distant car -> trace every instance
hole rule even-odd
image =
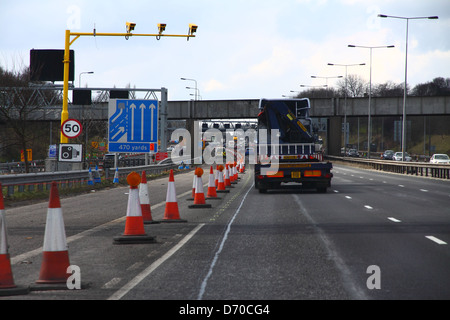
[[[352,157],[359,157],[359,154],[357,150],[355,149],[349,149],[347,152],[347,156]]]
[[[448,155],[446,154],[433,154],[431,158],[430,159],[430,163],[435,164],[450,164],[450,159]]]
[[[402,161],[403,159],[403,157],[402,152],[396,152],[393,156],[393,160],[398,161]],[[409,154],[405,152],[405,161],[411,161],[412,159],[410,155],[409,157]]]
[[[381,155],[381,159],[388,160],[393,160],[393,156],[395,152],[392,150],[387,150]]]

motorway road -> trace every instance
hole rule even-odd
[[[341,165],[334,165],[332,186],[325,195],[311,190],[286,189],[260,194],[253,186],[253,173],[250,167],[227,194],[219,194],[220,200],[209,200],[213,208],[189,209],[193,171],[177,174],[175,180],[180,216],[188,222],[145,225],[146,232],[157,238],[157,244],[113,245],[113,237],[123,233],[129,188],[122,187],[61,199],[71,265],[80,266],[82,290],[42,290],[34,285],[39,275],[47,202],[6,209],[9,249],[16,286],[33,286],[33,291],[25,295],[0,297],[0,300],[65,299],[76,300],[86,299],[111,300],[289,300],[318,299],[322,300],[373,299],[450,299],[450,181],[377,172]],[[161,220],[163,216],[168,177],[148,181],[153,220]],[[206,192],[208,173],[203,176]]]

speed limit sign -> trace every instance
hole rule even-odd
[[[81,123],[77,120],[73,119],[69,119],[65,121],[64,121],[61,126],[61,131],[64,136],[68,138],[75,138],[81,134],[82,128]]]

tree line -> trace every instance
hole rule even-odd
[[[365,97],[369,95],[370,83],[362,78],[363,77],[353,74],[349,74],[345,80],[345,78],[339,79],[335,88],[309,88],[297,94],[298,98],[304,97],[313,98],[325,98],[338,97],[342,98],[346,96],[352,98],[361,97]],[[437,77],[430,81],[416,85],[411,89],[407,85],[407,94],[410,96],[446,96],[450,95],[450,78]],[[400,97],[404,95],[404,83],[395,83],[391,81],[379,84],[372,84],[371,93],[371,97]]]

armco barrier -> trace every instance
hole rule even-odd
[[[332,161],[340,161],[357,165],[365,168],[389,172],[405,174],[445,179],[450,179],[450,165],[438,164],[434,164],[423,162],[408,162],[385,160],[365,159],[348,157],[326,156],[326,158]]]
[[[0,182],[2,186],[7,188],[7,192],[5,195],[11,196],[10,195],[14,194],[16,188],[18,192],[40,190],[38,191],[49,190],[51,182],[55,181],[69,188],[76,184],[87,184],[89,177],[89,170],[79,170],[75,171],[68,171],[48,172],[21,174],[10,174],[0,175]],[[133,171],[140,172],[144,170],[149,174],[156,174],[178,167],[178,165],[172,164],[165,164],[163,165],[153,165],[119,168],[119,176],[124,176]],[[105,179],[113,179],[115,171],[115,167],[103,170],[99,170],[100,174],[105,173]]]

